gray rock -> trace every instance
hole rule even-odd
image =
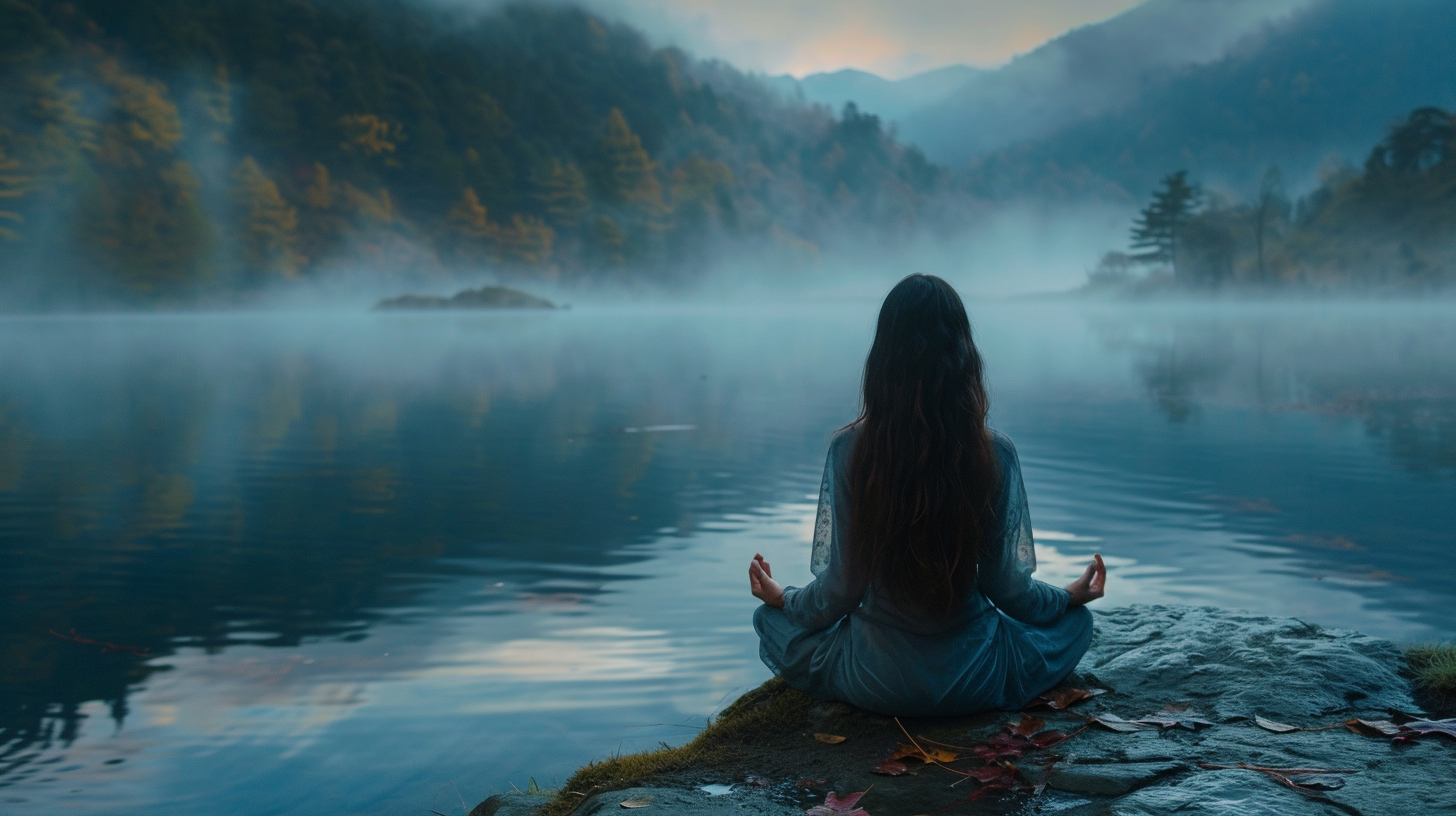
[[[547,797],[519,792],[510,792],[491,796],[471,810],[469,816],[529,816],[549,801]]]
[[[1045,780],[1049,788],[1065,792],[1090,796],[1121,796],[1149,785],[1162,778],[1185,770],[1185,765],[1173,762],[1077,764],[1052,770]]]
[[[1141,698],[1148,704],[1190,701],[1217,721],[1225,722],[1259,715],[1296,724],[1340,714],[1396,708],[1406,710],[1414,707],[1408,682],[1398,675],[1404,661],[1394,644],[1354,632],[1324,629],[1295,619],[1267,617],[1208,608],[1134,606],[1098,614],[1093,646],[1079,668],[1128,697]]]
[[[768,791],[751,787],[735,787],[730,793],[714,796],[695,788],[689,789],[648,786],[598,794],[587,799],[572,816],[610,816],[614,814],[630,814],[676,816],[725,816],[730,813],[739,816],[803,816],[804,810],[773,799]],[[651,805],[638,809],[623,809],[621,802],[651,798]]]

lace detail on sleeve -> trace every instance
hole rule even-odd
[[[811,573],[817,577],[828,568],[833,537],[832,476],[832,453],[826,465],[822,481],[814,530],[810,567]]]

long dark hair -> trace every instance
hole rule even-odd
[[[851,525],[849,567],[868,577],[875,588],[936,618],[949,618],[959,610],[975,580],[977,560],[988,532],[993,498],[1000,486],[999,464],[986,423],[988,400],[982,380],[983,366],[962,300],[942,278],[917,274],[903,279],[887,296],[879,314],[876,335],[864,368],[862,413],[850,467]]]

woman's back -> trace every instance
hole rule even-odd
[[[1090,643],[1092,621],[1082,603],[1100,596],[1104,573],[1099,556],[1079,581],[1063,590],[1034,579],[1035,559],[1028,505],[1016,450],[1010,439],[989,429],[980,362],[961,300],[943,280],[911,275],[887,296],[865,372],[862,417],[832,438],[824,472],[811,563],[814,580],[804,588],[779,587],[761,555],[750,566],[750,587],[766,603],[753,616],[763,662],[797,689],[893,715],[950,715],[997,708],[1018,708],[1068,675]]]

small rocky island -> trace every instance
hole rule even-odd
[[[559,308],[551,301],[514,289],[501,286],[486,286],[476,289],[464,290],[450,297],[407,294],[382,300],[373,308],[383,311],[505,309],[548,310]]]
[[[1093,645],[1074,675],[1023,712],[994,712],[959,718],[901,720],[807,697],[775,680],[743,696],[688,745],[605,759],[580,769],[560,790],[504,793],[479,804],[470,816],[605,816],[623,808],[679,816],[911,816],[918,814],[1057,813],[1066,816],[1151,816],[1172,813],[1236,816],[1315,816],[1456,813],[1456,720],[1448,720],[1413,686],[1410,665],[1395,644],[1348,631],[1329,630],[1297,620],[1191,607],[1137,606],[1099,613]]]

